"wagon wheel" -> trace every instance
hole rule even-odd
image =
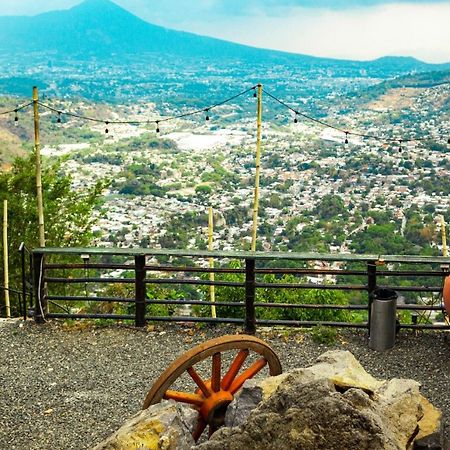
[[[143,405],[143,410],[163,399],[170,399],[189,404],[199,411],[199,417],[196,428],[192,433],[196,442],[209,424],[209,436],[223,424],[227,407],[246,380],[252,378],[268,364],[270,375],[279,375],[282,371],[280,361],[272,349],[263,341],[252,336],[244,335],[229,335],[207,341],[191,349],[174,361],[161,375],[148,393]],[[186,371],[198,387],[194,393],[170,390],[171,385]],[[194,368],[195,363],[211,358],[211,379],[203,380]],[[238,350],[238,351],[225,374],[222,378],[222,353],[231,350]],[[262,356],[239,374],[241,369],[250,353],[250,350]]]

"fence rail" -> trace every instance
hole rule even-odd
[[[399,303],[397,309],[423,315],[443,311],[439,295],[444,277],[449,274],[450,258],[410,256],[256,252],[241,252],[128,249],[74,248],[39,248],[32,251],[31,272],[33,289],[27,293],[25,254],[23,248],[23,296],[31,295],[34,300],[34,319],[42,323],[46,318],[97,319],[134,320],[136,326],[143,326],[149,321],[163,321],[243,324],[247,333],[254,333],[257,325],[310,326],[322,324],[331,326],[368,328],[370,324],[372,293],[378,287],[392,288],[401,294],[436,295],[431,304]],[[344,291],[356,296],[359,291],[360,303],[334,304],[278,302],[261,299],[260,292],[268,293],[278,289],[293,291],[299,290]],[[204,289],[211,286],[237,290],[232,301],[222,301],[219,295],[216,302],[190,297],[184,291],[184,298],[146,298],[150,286],[176,287],[185,290],[192,286]],[[345,311],[363,313],[365,317],[359,321],[274,319],[259,315],[259,311],[280,310],[289,311]],[[203,317],[193,314],[183,315],[174,313],[166,315],[147,314],[152,305],[172,306],[177,308],[196,307],[239,308],[242,317]],[[87,312],[81,306],[75,313],[70,305],[100,305],[105,303],[124,304],[135,309],[127,314]],[[401,321],[400,328],[450,329],[448,323],[438,324]],[[107,288],[118,284],[132,289],[132,296],[108,295]],[[237,282],[219,279],[212,281],[201,275],[212,274],[238,277]],[[240,261],[242,267],[225,267],[230,260]],[[213,257],[220,267],[210,268],[206,262]],[[123,276],[123,272],[132,273],[132,278]],[[66,289],[74,291],[73,295],[67,294]],[[85,295],[79,295],[84,285]],[[287,283],[283,276],[291,276]],[[266,276],[272,276],[269,283]],[[159,265],[158,258],[164,260]],[[120,271],[114,275],[110,271]]]

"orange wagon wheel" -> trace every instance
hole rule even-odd
[[[444,281],[443,292],[443,298],[444,306],[446,310],[448,316],[450,319],[450,276],[447,276]]]
[[[224,423],[226,408],[233,399],[235,394],[242,386],[246,380],[252,378],[267,365],[271,376],[278,375],[283,371],[280,362],[276,354],[264,341],[249,335],[227,335],[207,341],[193,348],[174,361],[162,374],[154,384],[148,393],[143,405],[143,410],[163,399],[170,399],[189,404],[199,411],[199,419],[193,435],[196,442],[208,425],[210,435]],[[195,392],[174,391],[169,389],[176,380],[184,373],[188,373],[198,388]],[[203,380],[194,368],[194,365],[211,357],[211,379]],[[234,350],[238,350],[227,371],[222,370],[222,353]],[[251,351],[261,356],[246,369],[239,373]]]

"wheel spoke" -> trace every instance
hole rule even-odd
[[[190,404],[195,405],[201,407],[204,401],[204,398],[197,394],[183,392],[168,390],[164,393],[164,398],[168,400],[171,399],[176,401]]]
[[[213,355],[212,362],[212,368],[211,387],[213,391],[213,392],[217,392],[220,390],[221,370],[221,353],[216,353]]]
[[[260,358],[247,369],[233,381],[229,390],[231,394],[235,394],[242,386],[246,380],[251,378],[257,374],[267,363],[267,360],[264,358]]]
[[[192,434],[193,436],[194,441],[197,441],[200,437],[205,429],[207,425],[207,422],[199,415],[198,421],[197,422],[196,427]]]
[[[230,366],[230,367],[223,379],[221,384],[223,390],[228,390],[236,376],[239,371],[244,363],[249,353],[249,350],[245,349],[240,350]]]
[[[211,393],[211,392],[197,373],[193,367],[191,367],[187,369],[187,371],[200,390],[201,390],[205,397],[210,397]]]

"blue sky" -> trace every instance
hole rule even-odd
[[[429,62],[450,62],[450,0],[399,0],[395,1],[377,0],[113,0],[118,4],[144,19],[163,26],[216,37],[256,46],[322,56],[357,59],[372,59],[387,55],[413,56]],[[82,0],[0,0],[0,15],[31,15],[50,10],[69,8]]]

